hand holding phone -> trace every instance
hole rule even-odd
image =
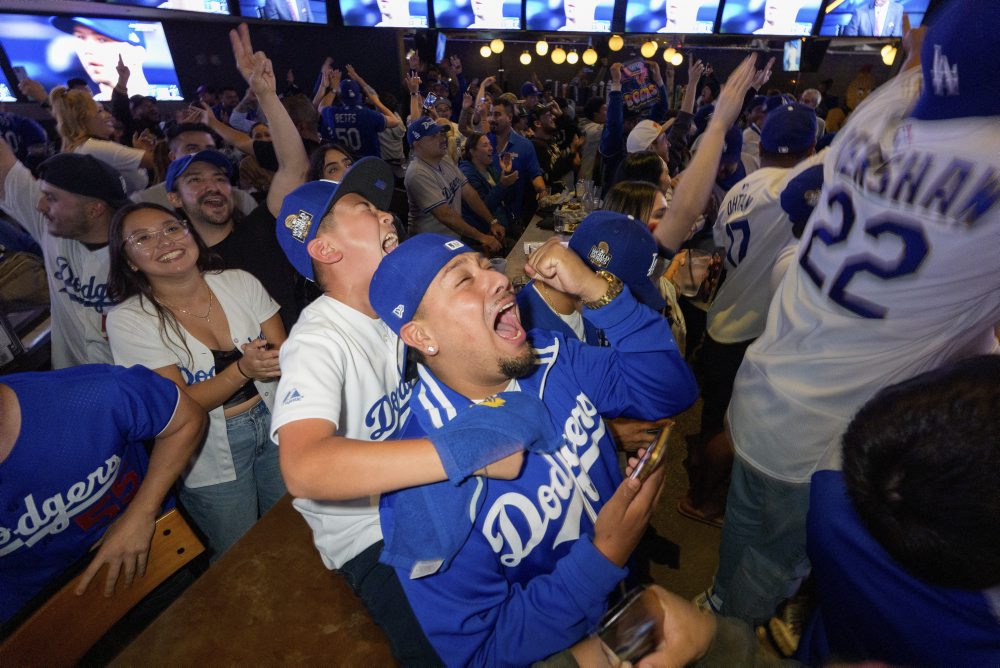
[[[630,591],[622,601],[605,614],[598,629],[598,635],[605,646],[613,652],[619,661],[633,663],[652,652],[661,642],[664,612],[653,589],[642,587]]]
[[[664,463],[669,436],[674,425],[674,421],[668,421],[659,431],[654,442],[649,445],[646,450],[633,469],[629,477],[640,481],[644,481],[658,468]]]

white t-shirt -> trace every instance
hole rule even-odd
[[[9,171],[4,186],[4,199],[0,201],[0,206],[25,229],[42,248],[50,296],[52,359],[53,368],[57,369],[89,363],[112,363],[112,357],[105,333],[104,319],[112,304],[105,293],[109,269],[109,257],[106,245],[93,250],[75,240],[55,237],[49,234],[45,219],[35,208],[42,194],[38,182],[26,167],[18,163]]]
[[[101,160],[119,172],[126,181],[126,189],[129,194],[145,188],[148,184],[148,174],[140,165],[144,154],[143,150],[122,145],[111,141],[89,138],[81,145],[71,151],[75,153],[87,154]]]
[[[304,309],[281,350],[281,377],[271,425],[271,438],[278,443],[277,431],[282,426],[302,419],[324,419],[335,425],[335,435],[355,439],[379,441],[396,436],[409,413],[409,399],[413,384],[402,381],[404,345],[382,320],[371,318],[324,294]],[[315,544],[326,566],[331,569],[338,568],[382,538],[378,510],[378,495],[347,501],[318,501],[296,498],[293,503],[313,530]]]
[[[794,240],[792,224],[780,205],[780,196],[790,179],[805,169],[818,163],[822,159],[814,157],[790,169],[770,167],[757,170],[731,188],[722,203],[713,230],[715,245],[726,249],[724,256],[726,276],[708,312],[708,332],[718,343],[736,343],[754,339],[762,333],[772,293],[768,280],[779,251]]]
[[[161,337],[159,322],[154,307],[135,295],[113,308],[107,319],[108,334],[115,363],[124,366],[142,365],[152,370],[176,364],[188,385],[210,379],[215,376],[215,361],[211,349],[181,327],[190,356],[175,336]],[[233,269],[217,273],[204,273],[205,280],[215,295],[218,306],[226,313],[234,349],[262,337],[261,324],[278,312],[279,308],[256,278],[242,270]],[[183,476],[185,487],[196,488],[236,480],[236,474],[229,444],[223,406],[209,412],[210,423],[205,445],[192,459]],[[261,397],[270,410],[273,405],[276,381],[254,382]]]
[[[912,70],[897,77],[861,104],[836,139],[824,163],[824,185],[820,200],[804,232],[795,262],[780,285],[771,306],[765,331],[749,349],[738,374],[728,415],[737,453],[748,463],[771,477],[794,483],[807,482],[814,471],[840,468],[840,439],[854,412],[880,389],[965,357],[995,350],[993,326],[1000,322],[1000,202],[991,197],[1000,168],[1000,137],[995,116],[943,121],[917,121],[904,118],[920,90],[920,70]]]

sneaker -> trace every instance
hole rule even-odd
[[[779,608],[776,615],[769,620],[768,629],[776,647],[787,658],[793,656],[797,650],[805,624],[812,610],[814,601],[809,595],[798,594],[784,602]]]

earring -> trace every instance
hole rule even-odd
[[[134,272],[138,271],[138,267],[132,263],[130,262],[129,261],[128,265],[130,269]]]
[[[428,349],[428,353],[430,354],[434,354],[436,350],[433,346],[429,346]]]

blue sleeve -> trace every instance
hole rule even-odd
[[[623,287],[622,293],[609,304],[599,309],[584,308],[583,316],[604,333],[611,346],[599,348],[567,339],[565,354],[569,355],[581,389],[589,396],[604,417],[624,416],[652,420],[680,413],[692,405],[697,398],[698,390],[693,374],[677,347],[666,318],[636,301],[627,288]]]
[[[661,124],[665,122],[669,113],[669,100],[667,91],[665,85],[658,86],[659,99],[650,112],[650,119],[657,123]]]
[[[376,134],[386,130],[387,121],[385,116],[381,112],[365,109],[367,113],[363,114],[364,123],[366,127]]]
[[[600,153],[605,156],[612,156],[622,152],[624,115],[624,100],[622,91],[611,91],[608,97],[606,119],[599,147]]]
[[[535,178],[542,175],[542,172],[534,146],[530,141],[525,140],[524,145],[524,162],[522,168],[527,176],[527,183]]]
[[[429,640],[446,665],[526,665],[569,647],[593,630],[604,611],[609,593],[627,573],[607,560],[593,545],[589,536],[582,536],[556,564],[552,572],[535,576],[524,586],[508,582],[494,553],[481,533],[476,532],[464,546],[461,555],[447,571],[420,579],[410,580],[406,572],[399,570],[398,575],[411,606]]]
[[[142,366],[134,366],[129,368],[109,367],[118,386],[120,397],[115,403],[115,411],[118,422],[123,431],[123,438],[132,441],[142,441],[157,437],[171,422],[179,402],[179,389],[175,383]]]

